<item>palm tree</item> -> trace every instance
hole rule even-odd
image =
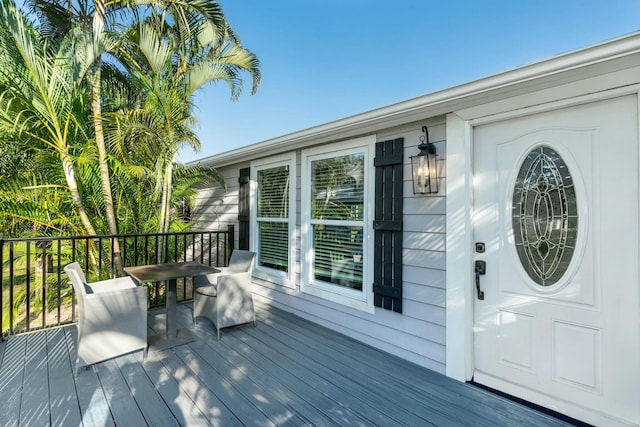
[[[114,116],[116,132],[112,135],[114,142],[120,141],[127,149],[120,147],[120,152],[136,152],[139,157],[151,164],[156,172],[156,193],[160,198],[159,232],[167,232],[170,228],[174,162],[178,150],[186,144],[198,150],[200,142],[191,128],[195,120],[192,114],[194,94],[206,84],[222,80],[230,86],[232,99],[237,99],[242,90],[244,71],[252,78],[252,95],[257,90],[261,79],[259,61],[255,55],[241,45],[232,28],[228,25],[224,37],[220,37],[206,25],[197,25],[188,31],[166,22],[161,16],[153,16],[127,32],[127,41],[124,45],[126,61],[137,86],[143,88],[144,99],[142,107]],[[145,144],[138,144],[141,137],[147,140]]]
[[[0,128],[3,132],[36,146],[52,150],[60,161],[61,169],[75,209],[86,232],[95,235],[95,230],[89,218],[75,174],[73,152],[76,141],[87,141],[87,137],[83,111],[84,95],[81,84],[88,63],[92,61],[90,57],[75,54],[75,45],[70,38],[63,38],[57,46],[52,46],[43,39],[12,0],[0,0]]]
[[[170,0],[151,1],[147,0],[115,0],[108,3],[103,0],[81,0],[76,3],[68,0],[27,0],[31,10],[39,16],[44,28],[50,30],[53,37],[59,37],[68,33],[74,33],[86,43],[85,49],[92,54],[94,61],[86,74],[86,78],[90,100],[89,104],[94,132],[94,141],[97,148],[105,212],[110,234],[119,234],[114,207],[108,161],[108,155],[104,139],[103,120],[101,98],[101,82],[102,56],[106,53],[114,53],[109,30],[123,23],[123,12],[129,12],[134,18],[158,11],[170,18],[174,25],[182,31],[189,32],[194,28],[194,23],[205,25],[219,35],[224,34],[227,26],[220,4],[215,0],[188,0],[177,2]],[[117,239],[114,242],[114,260],[118,273],[122,272],[120,250]]]

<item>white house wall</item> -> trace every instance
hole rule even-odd
[[[249,164],[231,168],[218,169],[223,177],[227,186],[226,190],[220,185],[216,183],[210,187],[198,191],[195,201],[195,205],[192,214],[192,218],[196,225],[196,229],[219,230],[226,230],[229,224],[237,226],[238,220],[238,187],[239,169]]]
[[[377,142],[403,137],[405,149],[403,175],[404,219],[403,244],[403,314],[378,308],[371,314],[301,292],[300,281],[301,166],[301,150],[296,150],[296,225],[295,266],[293,287],[287,287],[254,276],[254,287],[255,297],[288,311],[378,348],[439,372],[445,373],[446,349],[446,314],[445,310],[446,296],[445,214],[446,210],[446,170],[445,117],[443,116],[376,132]],[[237,246],[238,184],[239,170],[250,165],[248,161],[241,164],[228,165],[218,170],[226,178],[227,190],[217,186],[201,190],[198,195],[193,215],[199,228],[214,230],[225,229],[230,223],[236,226],[236,242]],[[428,125],[430,140],[436,144],[441,170],[440,191],[437,195],[413,196],[409,156],[417,154],[423,125]]]

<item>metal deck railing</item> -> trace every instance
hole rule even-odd
[[[183,261],[196,261],[213,266],[225,266],[233,249],[234,228],[230,226],[226,231],[196,231],[169,233],[19,238],[4,238],[0,234],[0,257],[2,261],[0,272],[0,317],[1,321],[0,340],[8,336],[71,323],[76,320],[76,306],[72,287],[63,269],[69,263],[76,261],[81,264],[89,282],[120,276],[123,268],[128,266]],[[150,308],[164,303],[164,283],[156,283],[149,286],[149,296]],[[191,299],[191,284],[188,278],[178,284],[178,302]],[[115,252],[116,240],[120,248],[120,256]]]

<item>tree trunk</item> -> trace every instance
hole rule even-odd
[[[90,221],[87,213],[83,205],[75,177],[73,166],[68,156],[64,154],[61,157],[65,178],[70,191],[75,208],[88,235],[97,235]]]
[[[172,186],[172,181],[173,163],[171,159],[166,165],[165,168],[163,180],[161,201],[160,222],[160,232],[164,233],[169,232],[171,217],[171,208]]]
[[[110,234],[115,235],[119,234],[114,210],[106,148],[104,138],[101,110],[101,82],[100,65],[99,61],[92,68],[89,77],[90,97],[90,101],[94,131],[95,142],[98,150],[99,165],[105,208],[105,213]],[[113,261],[116,271],[117,276],[123,276],[123,266],[118,238],[113,238]]]

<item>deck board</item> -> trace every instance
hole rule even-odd
[[[145,425],[146,421],[139,408],[135,399],[131,399],[131,390],[124,378],[116,361],[112,359],[96,365],[95,367],[98,377],[106,398],[109,403],[110,412],[116,426],[126,425],[135,426]]]
[[[24,371],[24,363],[26,351],[27,335],[21,335],[12,338],[7,342],[2,363],[2,369],[0,369],[0,400],[2,403],[2,410],[0,410],[0,425],[8,427],[18,426],[20,418],[20,405],[22,398]]]
[[[147,360],[142,364],[147,375],[156,386],[157,391],[173,415],[179,425],[209,426],[213,425],[208,420],[206,414],[202,412],[190,396],[186,392],[180,384],[188,382],[180,379],[176,379],[165,366],[163,360],[163,356],[155,352],[149,352]],[[136,356],[140,363],[142,360],[142,356]]]
[[[50,390],[50,409],[51,425],[55,427],[70,426],[76,426],[81,425],[82,419],[76,393],[75,385],[73,378],[72,366],[64,330],[59,328],[47,331],[47,348],[49,368],[48,371]]]
[[[155,426],[176,427],[180,425],[169,409],[160,395],[158,394],[155,386],[147,375],[135,354],[130,354],[116,359],[119,368],[136,402],[148,425]]]
[[[110,427],[115,425],[109,409],[109,405],[94,368],[81,368],[73,378],[77,392],[77,397],[83,424],[85,427],[94,426],[101,426]],[[77,332],[75,327],[64,328],[65,338],[69,352],[71,366],[75,372],[75,365],[76,343]]]
[[[0,344],[0,426],[125,426],[129,425],[172,426],[369,426],[464,425],[485,426],[530,425],[563,426],[568,424],[472,386],[455,381],[277,309],[258,304],[258,326],[223,329],[222,339],[218,342],[213,324],[204,318],[193,329],[190,304],[178,306],[178,321],[182,327],[191,327],[198,340],[163,351],[150,351],[144,362],[141,351],[110,360],[80,371],[74,376],[76,333],[74,326],[44,331],[13,337]],[[149,311],[149,334],[162,331],[166,319],[161,309]]]
[[[48,360],[46,340],[47,332],[42,333],[28,334],[27,338],[21,407],[20,414],[20,425],[31,425],[46,426],[50,425],[49,400],[49,387],[47,377],[47,366]]]
[[[6,347],[6,341],[2,340],[0,340],[0,366],[2,366],[2,362],[4,355],[4,351]]]
[[[175,418],[179,425],[215,426],[215,420],[217,419],[219,406],[208,396],[200,393],[200,384],[191,376],[186,374],[184,367],[172,368],[169,358],[172,350],[156,351],[150,349],[146,361],[141,363],[147,375],[158,390],[163,400]],[[163,311],[155,311],[156,316],[151,315],[148,324],[150,330],[149,335],[159,334],[163,329],[166,318]],[[137,361],[142,362],[142,354],[136,353]]]

